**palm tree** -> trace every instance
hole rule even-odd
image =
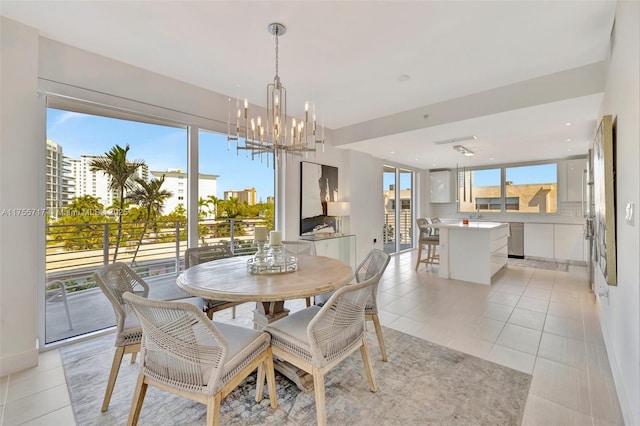
[[[208,214],[208,208],[209,202],[202,197],[200,197],[198,201],[198,234],[203,246],[206,245],[205,238],[209,228],[205,225],[200,223],[201,221],[205,220]]]
[[[145,164],[144,161],[137,160],[133,161],[128,161],[126,157],[130,148],[128,144],[123,148],[116,144],[111,150],[103,155],[96,157],[90,164],[90,170],[94,172],[99,170],[108,176],[110,189],[117,191],[119,200],[119,206],[124,206],[125,190],[133,188],[133,184],[130,178],[138,169]],[[122,219],[123,213],[122,209],[117,209],[118,223],[115,249],[113,258],[113,262],[117,261],[117,256],[122,234]]]
[[[207,202],[211,207],[209,211],[214,214],[214,219],[217,219],[218,213],[218,207],[220,200],[214,195],[209,195],[207,198]]]
[[[131,263],[134,263],[145,233],[146,233],[151,218],[160,215],[164,202],[174,194],[170,191],[161,188],[165,179],[165,175],[162,175],[161,178],[155,178],[148,182],[140,178],[134,178],[138,186],[127,196],[127,199],[137,204],[141,207],[145,209],[145,220],[143,229],[141,234]]]
[[[233,218],[237,217],[240,213],[240,203],[238,198],[236,197],[230,197],[229,199],[225,201],[225,205],[224,208],[227,213],[228,217]]]

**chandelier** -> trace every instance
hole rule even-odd
[[[236,141],[236,148],[238,152],[242,150],[251,154],[252,159],[266,155],[267,166],[269,163],[269,153],[274,155],[274,163],[283,155],[299,156],[305,153],[316,151],[316,144],[321,143],[324,151],[324,126],[321,126],[321,135],[318,134],[315,106],[309,111],[310,106],[308,100],[304,105],[304,118],[297,121],[294,117],[289,118],[287,114],[287,101],[286,88],[282,85],[278,73],[279,69],[278,56],[278,37],[286,34],[286,27],[279,23],[273,23],[268,26],[269,32],[275,36],[275,76],[273,82],[267,85],[267,112],[266,117],[250,117],[248,100],[244,98],[244,103],[241,107],[240,98],[236,99],[235,112],[235,123],[232,123],[232,104],[229,98],[228,141]]]

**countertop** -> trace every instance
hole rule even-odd
[[[481,230],[488,230],[495,229],[508,226],[508,223],[496,222],[490,222],[476,221],[470,220],[468,224],[463,224],[461,220],[454,222],[446,222],[433,224],[429,224],[429,227],[437,228],[441,229],[445,228],[450,229],[458,229]]]

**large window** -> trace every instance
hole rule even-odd
[[[115,318],[112,308],[92,277],[94,271],[105,264],[123,262],[130,266],[150,284],[150,297],[169,299],[182,296],[175,284],[175,276],[183,267],[183,254],[187,247],[187,226],[189,213],[188,134],[187,126],[125,112],[65,101],[63,109],[53,98],[47,111],[46,175],[46,267],[45,318],[42,338],[46,344],[113,327]],[[235,151],[235,145],[227,146],[226,136],[198,129],[198,244],[228,243],[235,254],[246,254],[252,250],[253,229],[257,223],[273,228],[274,210],[274,168]],[[114,176],[120,174],[122,186],[113,185]]]
[[[228,142],[226,135],[205,131],[199,131],[199,169],[200,173],[199,196],[199,245],[218,243],[229,244],[235,254],[248,254],[253,248],[254,229],[256,225],[265,226],[269,229],[273,229],[275,208],[274,185],[274,170],[272,158],[267,162],[267,153],[261,158],[252,159],[248,151],[237,151],[235,142]]]
[[[554,163],[536,165],[512,167],[505,168],[505,196],[507,200],[506,208],[506,212],[536,213],[553,213],[557,212],[557,164]]]
[[[183,185],[187,175],[187,128],[146,122],[142,117],[130,115],[130,119],[116,118],[107,110],[101,115],[80,112],[82,104],[75,111],[47,108],[46,177],[47,219],[45,268],[48,286],[45,295],[45,344],[111,327],[116,323],[111,306],[91,276],[96,269],[108,263],[125,262],[146,279],[177,272],[178,264],[175,260],[176,250],[186,247],[186,221],[187,207]]]
[[[497,212],[501,211],[501,169],[481,169],[479,170],[464,170],[459,173],[458,189],[459,209],[462,212],[470,212],[487,211]]]
[[[485,169],[464,169],[458,171],[458,203],[460,212],[473,212],[477,213],[486,212],[535,213],[557,213],[557,163],[552,163]]]

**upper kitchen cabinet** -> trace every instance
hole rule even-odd
[[[565,167],[565,172],[564,187],[565,199],[562,201],[582,201],[586,175],[587,163],[587,158],[575,158],[577,159],[566,160]]]
[[[432,171],[430,174],[430,195],[431,193],[430,202],[433,203],[450,203],[454,201],[453,197],[451,171],[449,170],[444,170],[440,171]]]

